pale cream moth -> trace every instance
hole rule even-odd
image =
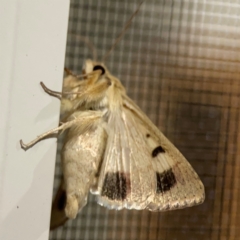
[[[111,209],[147,209],[151,211],[162,211],[178,209],[192,206],[202,203],[205,197],[204,187],[198,176],[191,166],[183,156],[126,94],[125,89],[119,80],[110,73],[103,63],[87,60],[83,68],[83,74],[80,78],[69,72],[64,80],[62,94],[48,89],[42,84],[43,89],[49,94],[61,99],[61,122],[60,126],[43,134],[28,144],[21,143],[22,148],[27,149],[39,141],[51,135],[66,131],[62,153],[62,159],[64,179],[63,187],[66,193],[65,215],[69,218],[75,218],[77,214],[86,204],[89,191],[96,196],[98,203]]]

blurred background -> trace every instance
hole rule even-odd
[[[184,155],[199,175],[205,186],[206,192],[206,200],[202,205],[176,211],[155,213],[146,211],[127,210],[119,211],[108,210],[96,204],[93,196],[90,196],[87,206],[78,214],[77,219],[68,221],[65,225],[51,232],[50,240],[111,239],[117,240],[134,239],[138,240],[207,239],[239,239],[240,233],[240,192],[239,188],[240,168],[240,102],[240,5],[239,1],[199,1],[191,0],[175,1],[149,0],[144,2],[139,12],[135,17],[128,31],[105,62],[111,73],[120,79],[127,90],[128,94]],[[89,1],[71,1],[68,32],[88,38],[94,45],[98,53],[98,61],[107,52],[129,18],[141,2],[134,0],[115,1],[111,0]],[[69,33],[67,42],[65,66],[75,73],[81,73],[83,61],[87,58],[92,58],[92,52],[87,46],[73,35]],[[61,142],[58,149],[54,187],[54,194],[60,182],[61,172],[60,158]]]

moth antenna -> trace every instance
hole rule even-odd
[[[79,35],[70,32],[69,34],[75,37],[76,37],[76,39],[85,43],[91,51],[92,53],[92,58],[95,62],[97,59],[97,52],[96,48],[95,48],[93,43],[86,37]]]
[[[118,37],[117,37],[115,41],[108,52],[106,53],[102,59],[102,62],[104,62],[115,47],[117,44],[121,39],[126,32],[130,25],[132,21],[132,20],[137,14],[140,9],[141,6],[144,1],[142,1],[139,5],[137,9],[135,11],[131,16],[125,25],[123,29],[120,33]]]

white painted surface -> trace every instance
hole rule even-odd
[[[0,239],[9,240],[44,240],[48,239],[54,168],[55,164],[56,144],[56,139],[49,139],[41,142],[25,152],[20,147],[19,140],[23,138],[23,142],[28,142],[45,131],[58,125],[59,111],[60,104],[58,99],[53,98],[44,93],[39,84],[41,80],[50,88],[57,91],[61,91],[64,62],[69,6],[69,1],[61,0],[43,0],[39,1],[25,0],[0,0],[0,71],[1,75],[0,84],[0,207]]]

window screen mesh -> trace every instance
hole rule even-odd
[[[99,239],[112,239],[117,240],[134,239],[138,240],[173,239],[239,239],[240,233],[239,221],[240,195],[239,185],[240,169],[240,101],[240,5],[238,1],[227,1],[223,0],[215,1],[175,1],[149,0],[144,2],[138,14],[134,19],[131,26],[105,63],[113,75],[117,76],[125,86],[128,94],[184,155],[199,175],[205,186],[206,192],[206,200],[202,205],[190,208],[168,212],[154,212],[130,210],[115,211],[106,209],[96,204],[93,196],[89,196],[88,204],[78,215],[76,219],[68,221],[65,225],[50,233],[50,240]],[[89,38],[94,45],[98,52],[99,61],[109,49],[131,14],[135,11],[140,2],[132,0],[116,1],[109,0],[93,1],[77,1],[71,1],[69,21],[69,32]],[[72,34],[68,34],[65,66],[76,73],[80,73],[84,59],[92,57],[90,49]],[[59,144],[54,189],[59,185],[61,173],[60,158],[61,143]]]

